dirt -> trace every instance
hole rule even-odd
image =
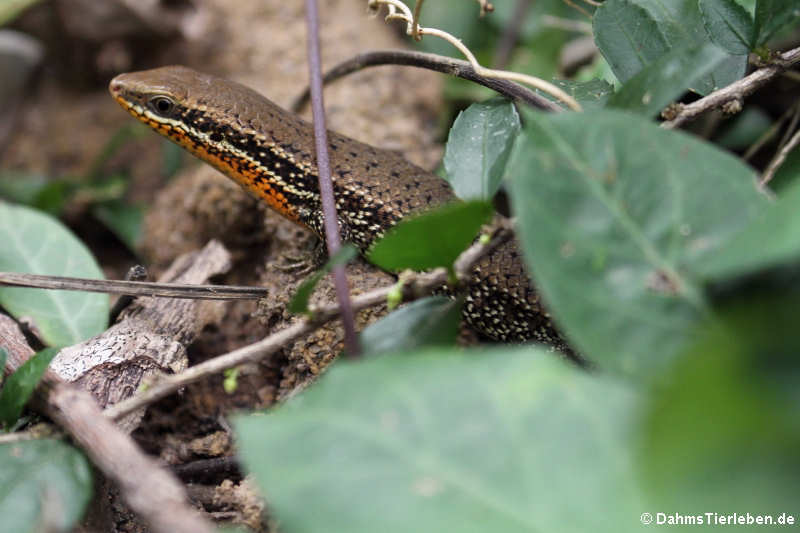
[[[244,82],[285,107],[306,87],[307,75],[303,3],[278,1],[232,3],[222,0],[201,0],[195,4],[204,11],[206,27],[192,39],[172,38],[140,48],[141,36],[105,37],[93,57],[84,43],[74,48],[81,51],[80,67],[88,70],[67,75],[57,65],[47,64],[18,124],[19,132],[6,151],[2,167],[53,176],[86,176],[103,146],[118,129],[131,126],[131,119],[109,98],[102,84],[87,88],[96,78],[110,78],[109,64],[132,69],[179,63]],[[270,294],[264,301],[229,303],[223,320],[206,331],[190,350],[192,364],[258,340],[293,321],[284,306],[305,274],[291,264],[311,261],[316,237],[272,212],[209,167],[191,162],[171,182],[164,179],[161,138],[147,132],[130,141],[106,164],[107,170],[124,169],[132,177],[128,199],[149,205],[140,255],[154,277],[181,253],[199,248],[212,238],[220,239],[234,255],[234,268],[219,283],[266,286]],[[225,417],[235,411],[269,407],[315,379],[341,350],[343,333],[337,324],[321,329],[262,362],[239,369],[236,391],[224,393],[221,375],[189,387],[183,393],[153,406],[134,436],[144,448],[171,466],[230,456],[235,451]],[[436,112],[441,84],[440,75],[402,67],[381,67],[346,77],[325,90],[329,127],[380,147],[398,150],[423,167],[434,168],[442,151],[436,140]],[[321,5],[323,20],[320,38],[326,67],[365,50],[408,46],[408,42],[379,18],[369,18],[364,0],[325,0]],[[188,489],[193,501],[219,521],[246,525],[255,530],[269,530],[269,521],[249,482],[225,469]],[[107,233],[87,231],[86,213],[77,210],[69,221],[88,241],[110,278],[120,278],[135,259]],[[347,268],[354,295],[392,282],[392,277],[365,264],[356,262]],[[134,517],[115,504],[111,520],[116,531],[144,530]],[[333,301],[335,295],[329,278],[320,284],[313,301]],[[359,313],[357,326],[360,330],[386,312],[378,308]],[[27,25],[43,20],[56,25],[47,14],[33,13]],[[64,55],[51,53],[51,62]]]

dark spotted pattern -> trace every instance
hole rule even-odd
[[[324,234],[314,155],[313,129],[309,123],[284,110],[257,93],[237,83],[199,73],[184,67],[165,67],[160,69],[120,75],[112,81],[110,89],[115,98],[136,117],[214,166],[262,198],[283,215],[307,226],[320,236]],[[329,132],[334,189],[342,237],[366,250],[374,240],[403,218],[456,200],[449,185],[437,176],[410,163],[394,152],[380,150],[334,132]],[[464,318],[476,331],[496,340],[521,342],[533,339],[564,349],[526,274],[516,242],[508,242],[478,263],[466,299]],[[167,117],[161,117],[147,105],[154,96],[166,96],[176,104]]]

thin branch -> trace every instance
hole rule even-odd
[[[519,82],[533,87],[550,95],[559,100],[575,111],[582,111],[581,106],[574,98],[555,85],[540,78],[519,73],[508,71],[489,69],[481,66],[471,51],[457,38],[445,31],[435,28],[424,27],[417,30],[420,35],[429,35],[441,38],[457,48],[462,55],[466,58],[477,73],[483,76]],[[400,0],[367,0],[368,8],[373,12],[377,12],[381,6],[387,6],[388,12],[384,20],[402,20],[406,25],[406,34],[413,35],[414,29],[413,16],[407,5]]]
[[[780,150],[776,154],[767,167],[759,181],[760,187],[765,187],[774,176],[789,154],[800,142],[800,130],[798,130]]]
[[[139,296],[166,297],[190,299],[227,300],[244,300],[265,298],[268,294],[268,290],[262,287],[181,284],[114,280],[105,280],[29,274],[25,273],[0,272],[0,286],[10,286],[62,290],[67,290]]]
[[[108,418],[119,419],[175,392],[186,386],[211,376],[246,363],[257,362],[339,316],[340,308],[336,305],[313,308],[311,318],[300,319],[292,325],[257,342],[191,367],[178,374],[165,376],[150,386],[141,394],[118,403],[106,409],[104,413]],[[459,282],[469,279],[474,265],[482,258],[511,237],[511,232],[506,225],[497,231],[488,244],[477,242],[461,254],[455,263],[454,269]],[[403,285],[403,301],[408,301],[426,295],[443,286],[448,284],[448,272],[441,268],[430,272],[411,275]],[[376,289],[353,298],[351,307],[356,311],[385,303],[389,294],[396,289],[393,285]]]
[[[328,253],[332,255],[336,254],[341,246],[338,219],[333,189],[328,148],[328,143],[322,86],[322,80],[319,35],[319,20],[317,0],[306,0],[306,14],[311,100],[319,185]],[[358,356],[360,352],[358,336],[355,331],[354,313],[351,306],[347,279],[344,266],[340,264],[333,268],[334,281],[338,302],[341,307],[346,349],[351,356]]]
[[[661,126],[669,129],[675,128],[693,120],[702,114],[712,109],[718,108],[735,101],[741,101],[745,98],[792,66],[800,62],[800,46],[778,55],[769,66],[756,70],[749,75],[690,104],[680,105],[677,111],[666,121]]]
[[[512,100],[526,103],[536,108],[553,112],[563,111],[563,108],[554,102],[538,94],[524,86],[508,80],[486,77],[478,74],[468,62],[434,54],[400,50],[379,50],[359,54],[335,66],[326,73],[323,81],[327,84],[355,72],[369,67],[385,65],[403,65],[426,69],[444,73],[474,82],[489,88]],[[309,99],[309,92],[308,87],[292,104],[291,109],[296,112],[303,108]]]

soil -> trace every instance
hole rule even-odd
[[[5,151],[2,167],[50,176],[86,176],[101,149],[120,128],[132,127],[131,120],[108,95],[104,86],[115,72],[178,63],[241,81],[285,107],[306,87],[307,75],[303,3],[276,0],[232,3],[224,0],[196,0],[192,30],[162,35],[142,22],[107,35],[83,34],[65,22],[64,1],[43,4],[18,22],[20,27],[47,33],[58,26],[61,41],[43,37],[50,47],[48,59],[22,113],[17,133]],[[189,160],[174,179],[165,179],[162,139],[146,131],[125,144],[105,166],[106,172],[125,171],[130,177],[128,200],[149,206],[138,258],[127,252],[122,244],[95,223],[80,205],[71,206],[66,219],[93,250],[109,278],[121,278],[132,263],[144,262],[154,279],[179,254],[200,248],[211,239],[220,239],[234,256],[234,267],[218,283],[267,286],[270,296],[261,302],[228,302],[224,319],[208,328],[189,351],[192,364],[261,339],[293,320],[284,307],[305,273],[291,263],[311,261],[316,237],[269,210],[210,167]],[[235,451],[226,417],[236,411],[269,407],[315,379],[341,350],[343,333],[335,323],[288,347],[263,362],[240,369],[236,391],[224,393],[221,376],[197,384],[153,406],[134,435],[143,448],[179,470],[195,463],[209,465],[202,479],[189,485],[191,500],[221,522],[246,525],[257,531],[270,530],[268,515],[230,458]],[[325,89],[329,127],[374,145],[397,150],[422,167],[434,168],[440,156],[435,120],[442,79],[437,74],[401,67],[378,67],[350,76]],[[364,0],[326,0],[320,3],[323,19],[320,38],[326,67],[366,50],[408,46],[408,41],[379,18],[369,18]],[[393,282],[392,277],[362,262],[347,267],[353,294]],[[108,531],[145,531],[144,527],[115,500],[104,519],[114,525]],[[334,301],[332,283],[326,278],[315,293],[314,301]],[[359,330],[386,312],[378,307],[358,314]],[[64,69],[64,55],[75,54],[71,69]]]

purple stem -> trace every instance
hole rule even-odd
[[[306,0],[306,13],[311,99],[319,184],[327,248],[330,256],[334,255],[341,246],[337,216],[332,183],[322,89],[322,80],[319,37],[319,18],[316,0]],[[354,325],[354,317],[344,265],[337,265],[333,270],[335,287],[345,334],[345,350],[351,356],[360,356],[360,348]]]

